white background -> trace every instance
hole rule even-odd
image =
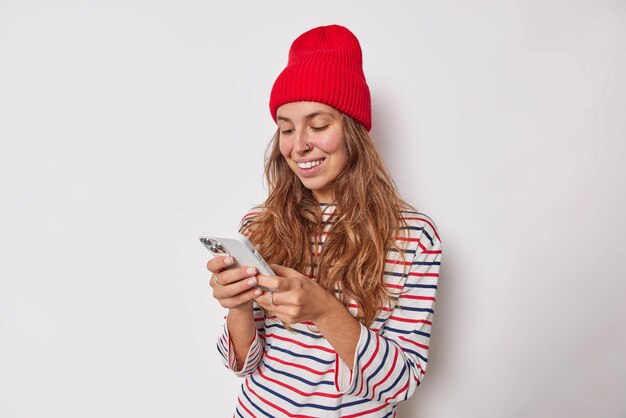
[[[275,128],[267,110],[270,87],[287,60],[288,47],[296,36],[313,27],[337,22],[350,28],[362,42],[365,72],[373,95],[373,136],[404,197],[435,220],[442,236],[444,255],[429,365],[424,383],[401,409],[400,417],[626,417],[626,266],[625,259],[626,3],[622,1],[453,1],[385,2],[374,1],[260,2],[141,1],[59,2],[0,0],[0,416],[4,418],[165,417],[225,417],[231,415],[240,382],[222,366],[215,348],[224,312],[209,294],[206,250],[196,240],[201,233],[233,233],[243,213],[267,195],[262,182],[263,152]]]

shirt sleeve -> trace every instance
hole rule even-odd
[[[247,354],[243,365],[241,369],[237,369],[237,365],[234,347],[230,338],[227,323],[227,316],[225,316],[221,334],[217,342],[217,349],[220,354],[223,364],[229,369],[233,371],[235,375],[241,377],[249,375],[257,368],[261,361],[265,348],[264,340],[265,338],[265,331],[264,326],[265,312],[253,301],[253,315],[256,331]],[[247,237],[250,235],[250,228],[254,222],[255,217],[260,213],[260,208],[254,208],[242,217],[238,229],[238,231]]]
[[[256,331],[247,354],[243,365],[241,369],[237,369],[237,365],[235,351],[230,338],[226,321],[227,317],[225,317],[221,335],[217,343],[218,352],[220,353],[223,364],[237,376],[241,377],[249,375],[256,370],[261,361],[265,348],[264,339],[265,335],[264,324],[264,311],[254,303],[253,306],[253,314]]]
[[[427,366],[430,337],[442,254],[441,242],[433,224],[430,234],[422,235],[401,293],[395,307],[378,332],[361,325],[361,332],[355,351],[354,363],[351,371],[339,356],[335,358],[335,387],[340,393],[352,395],[388,403],[395,403],[408,399],[422,380]],[[425,240],[428,246],[423,245]]]

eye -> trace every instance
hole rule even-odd
[[[293,133],[293,129],[284,129],[286,130],[281,130],[281,134],[284,135],[291,135],[289,134]]]
[[[311,129],[316,132],[320,132],[326,129],[330,125],[324,125],[326,126],[318,127],[312,127]]]

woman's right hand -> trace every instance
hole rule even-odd
[[[246,266],[227,270],[235,261],[231,256],[219,256],[208,261],[207,265],[207,269],[213,273],[209,282],[213,290],[213,297],[218,300],[222,307],[230,309],[251,309],[253,299],[258,297],[264,293],[260,288],[255,288],[257,281],[256,273],[258,273],[255,267]]]

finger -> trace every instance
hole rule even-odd
[[[258,288],[252,288],[233,297],[219,300],[220,304],[225,308],[233,308],[243,304],[251,301],[263,294],[262,290]]]
[[[263,304],[268,310],[274,311],[278,309],[280,312],[280,307],[285,308],[289,306],[293,305],[292,295],[291,292],[270,291],[266,291],[261,295],[255,299],[259,304]]]
[[[267,312],[269,316],[275,316],[283,322],[286,323],[294,323],[288,318],[292,318],[291,314],[292,306],[288,305],[277,305],[279,304],[272,305],[268,303],[260,302],[258,297],[254,299],[256,304],[262,308]],[[265,298],[270,293],[265,292],[262,297]]]
[[[262,307],[268,310],[270,310],[274,307],[269,303],[269,297],[271,293],[272,292],[264,292],[263,294],[258,296],[259,297],[255,297],[255,301]],[[276,296],[274,294],[274,300]]]
[[[257,285],[257,281],[256,277],[252,276],[245,280],[241,280],[237,282],[227,285],[219,286],[212,282],[213,296],[217,299],[222,299],[229,298],[233,297],[254,287]]]
[[[215,278],[212,282],[218,287],[224,286],[241,281],[244,279],[255,276],[258,271],[255,267],[245,266],[232,269],[223,270],[218,273],[217,283],[215,283]]]
[[[274,313],[281,313],[288,305],[283,305],[275,304],[273,305],[269,303],[269,297],[272,292],[265,292],[261,295],[254,298],[255,302],[261,307],[267,311]],[[278,300],[275,292],[274,297],[274,301]]]
[[[271,264],[270,266],[272,269],[278,276],[289,277],[299,276],[300,274],[299,272],[294,269],[284,266],[276,264]]]
[[[261,286],[266,289],[279,291],[278,290],[284,291],[288,289],[287,282],[289,280],[278,276],[270,276],[259,274],[257,276],[259,286]]]
[[[286,305],[281,306],[279,305],[272,305],[261,303],[257,300],[259,298],[255,298],[254,300],[256,304],[267,312],[269,312],[268,316],[274,315],[278,316],[279,315],[283,315],[286,313],[282,310],[286,310]],[[263,293],[267,295],[267,292]]]
[[[216,273],[234,264],[235,259],[231,256],[218,256],[211,259],[207,262],[207,269],[212,272]]]

